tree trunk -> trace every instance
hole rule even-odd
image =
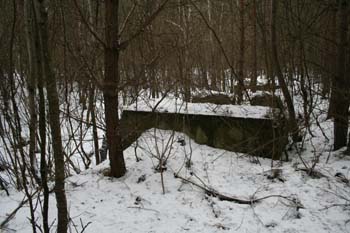
[[[340,0],[339,3],[339,14],[338,35],[337,62],[337,66],[336,75],[332,86],[331,101],[330,105],[333,105],[333,110],[329,112],[334,119],[334,150],[340,149],[342,147],[346,146],[347,141],[348,123],[349,96],[349,87],[350,89],[349,81],[345,75],[346,71],[346,51],[347,47],[348,13],[348,0]]]
[[[40,146],[40,169],[41,181],[41,185],[43,189],[43,196],[44,198],[42,210],[43,221],[43,225],[44,233],[49,233],[49,223],[48,219],[49,205],[49,192],[50,192],[47,181],[48,167],[46,160],[46,111],[45,102],[44,87],[42,75],[38,75],[39,102],[39,124]]]
[[[53,70],[51,66],[51,58],[48,45],[48,22],[47,2],[43,0],[38,0],[39,8],[39,28],[41,44],[41,49],[44,65],[44,74],[46,81],[47,94],[49,110],[49,121],[51,129],[51,134],[52,138],[55,169],[55,187],[54,189],[56,197],[58,215],[57,232],[62,233],[67,233],[68,221],[67,202],[65,192],[65,180],[64,159],[61,136],[59,114],[59,101],[56,84],[56,78]]]
[[[22,179],[24,191],[29,203],[30,217],[29,219],[31,224],[33,233],[36,233],[35,214],[35,206],[32,195],[28,186],[30,182],[26,179],[28,178],[26,172],[28,166],[26,160],[26,155],[24,151],[23,145],[25,145],[24,140],[22,136],[22,131],[20,113],[16,99],[17,88],[16,87],[16,81],[17,79],[15,74],[14,57],[13,55],[16,35],[15,35],[17,20],[17,3],[15,0],[13,3],[13,18],[11,28],[10,40],[9,53],[9,57],[8,76],[10,83],[10,95],[12,106],[13,113],[12,117],[14,122],[14,126],[12,129],[14,135],[13,140],[16,146],[13,151],[15,154],[19,152],[22,163],[23,164],[19,163]],[[21,3],[19,7],[20,8],[25,7]],[[34,139],[31,136],[30,140]],[[32,112],[29,113],[32,114]]]
[[[119,67],[119,33],[118,26],[119,28],[118,20],[119,0],[105,0],[105,37],[106,41],[105,52],[105,73],[103,93],[105,106],[105,112],[107,136],[107,141],[109,153],[110,165],[111,169],[110,174],[113,177],[121,177],[125,174],[126,170],[121,142],[121,137],[119,129],[118,103]]]
[[[346,73],[347,77],[350,77],[350,33],[348,34],[347,55],[348,57],[347,58],[348,60]],[[348,139],[347,150],[347,154],[350,155],[350,133],[349,131]],[[349,94],[348,96],[348,100],[350,103],[350,93],[347,94]],[[348,85],[348,88],[350,88],[350,82]]]
[[[39,103],[39,124],[40,146],[40,163],[41,185],[43,188],[43,192],[44,200],[42,212],[43,218],[43,223],[44,233],[49,233],[49,223],[48,219],[49,205],[49,188],[47,182],[48,167],[46,160],[46,109],[44,89],[43,70],[42,62],[41,57],[37,54],[36,58],[37,60],[38,81]],[[36,51],[40,52],[39,37],[38,32],[36,32]]]
[[[25,36],[27,53],[29,68],[29,73],[27,78],[28,102],[29,112],[30,116],[29,129],[30,136],[29,137],[29,150],[30,166],[30,170],[37,183],[40,184],[40,180],[37,175],[35,152],[36,148],[36,142],[37,120],[37,113],[35,101],[36,89],[36,79],[37,75],[35,62],[34,45],[34,36],[30,36],[35,32],[33,32],[32,13],[31,9],[32,3],[31,5],[29,1],[25,1],[23,8],[24,21],[25,31]]]
[[[99,153],[99,150],[98,135],[96,122],[95,103],[94,105],[95,97],[95,86],[92,82],[90,85],[89,96],[89,111],[91,115],[91,121],[93,129],[92,128],[93,133],[94,151],[95,155],[96,165],[98,165],[101,161]]]
[[[243,87],[242,83],[244,84],[244,65],[245,45],[245,23],[244,19],[245,5],[244,0],[240,0],[239,2],[240,6],[239,13],[240,11],[240,46],[239,51],[238,70],[238,78],[242,81],[238,82],[238,86],[237,91],[238,92],[234,94],[237,96],[237,104],[241,103],[243,99]]]
[[[213,35],[211,31],[209,34],[209,45],[210,49],[209,54],[209,60],[208,58],[209,64],[209,68],[208,70],[209,78],[211,82],[210,84],[211,90],[217,90],[217,78],[214,71],[216,67],[215,66],[215,46],[213,42]],[[212,25],[212,0],[207,0],[207,4],[208,20],[209,25]],[[181,9],[187,7],[185,6],[180,6]]]
[[[292,135],[293,141],[296,142],[300,140],[299,136],[298,135],[298,127],[295,115],[295,112],[293,102],[287,86],[285,82],[278,58],[277,46],[276,29],[277,7],[277,3],[279,3],[275,0],[272,0],[272,7],[271,12],[272,10],[271,31],[271,41],[272,59],[273,67],[278,79],[279,84],[282,90],[283,95],[285,99],[287,105],[289,116],[289,124]]]
[[[24,4],[24,16],[26,24],[26,37],[28,57],[31,79],[27,82],[31,82],[28,86],[29,92],[33,92],[30,102],[31,110],[36,112],[31,114],[31,133],[36,134],[32,137],[36,138],[37,118],[34,97],[36,84],[39,91],[39,124],[40,146],[40,152],[41,156],[40,161],[40,180],[36,177],[37,182],[41,182],[39,184],[43,189],[43,197],[44,197],[42,210],[43,228],[44,233],[49,233],[48,211],[49,207],[49,189],[47,183],[47,174],[46,151],[46,114],[45,99],[43,87],[43,67],[39,39],[38,25],[36,21],[36,8],[33,1],[26,0]],[[34,153],[35,141],[31,136],[31,140],[34,145],[30,145],[31,149],[30,148],[31,153]],[[33,161],[31,160],[32,173],[35,172],[33,165]]]
[[[253,64],[252,71],[251,80],[250,84],[252,92],[256,92],[257,80],[257,28],[256,24],[257,24],[256,0],[254,0],[253,3],[253,7],[252,12],[253,10],[252,16],[253,34],[253,46],[252,50],[253,58]]]
[[[329,94],[331,89],[331,80],[332,80],[335,73],[336,61],[335,56],[336,58],[336,47],[335,43],[329,43],[329,41],[325,40],[324,39],[324,43],[323,47],[327,48],[328,52],[324,53],[322,61],[323,65],[328,71],[328,73],[322,75],[322,91],[321,93],[323,98],[325,98],[330,95]],[[331,23],[326,27],[322,28],[321,33],[325,34],[323,35],[328,35],[327,39],[335,42],[337,34],[336,30],[337,20],[337,7],[333,6],[328,17],[329,17]],[[332,4],[336,4],[335,1],[332,1]]]

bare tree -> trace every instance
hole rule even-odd
[[[47,6],[48,2],[44,0],[37,0],[36,3],[38,7],[38,20],[39,38],[41,46],[38,52],[42,56],[44,71],[43,73],[46,81],[47,95],[49,110],[49,120],[53,145],[54,160],[55,166],[55,187],[54,189],[56,197],[58,215],[57,232],[63,233],[67,232],[68,222],[67,200],[65,193],[65,181],[64,158],[62,143],[60,123],[60,119],[59,102],[56,84],[56,78],[52,67],[50,51],[48,45],[48,10]]]
[[[258,74],[257,73],[257,8],[256,4],[257,6],[256,0],[253,0],[252,13],[252,17],[253,35],[253,39],[252,56],[253,61],[252,70],[251,81],[250,83],[251,89],[254,93],[256,91],[257,79]]]
[[[105,0],[105,38],[106,42],[105,47],[105,76],[103,86],[103,93],[105,104],[105,114],[107,130],[107,142],[109,151],[110,167],[111,165],[110,175],[114,177],[120,177],[125,174],[126,170],[121,143],[121,137],[119,128],[118,105],[118,94],[119,90],[118,86],[120,81],[119,74],[119,58],[120,54],[119,33],[119,0]]]
[[[245,2],[244,0],[240,0],[239,2],[240,28],[239,26],[240,32],[240,36],[239,45],[240,43],[239,50],[238,70],[238,76],[241,81],[242,79],[242,83],[244,82],[244,78],[245,58],[245,52],[246,48],[245,43],[245,27],[246,27],[244,18],[246,9]],[[243,96],[243,86],[240,81],[238,84],[238,89],[236,94],[237,98],[237,104],[241,104]]]
[[[349,5],[348,1],[344,0],[340,0],[338,4],[339,9],[338,14],[339,22],[337,32],[338,37],[337,58],[337,67],[336,74],[333,81],[331,97],[330,104],[330,116],[334,118],[334,151],[346,145],[347,141],[348,124],[349,94],[350,82],[346,76],[346,63],[347,39],[348,23]]]
[[[278,55],[277,44],[276,28],[277,24],[276,25],[277,13],[277,5],[278,1],[274,0],[272,0],[272,6],[271,13],[272,17],[271,22],[271,42],[272,58],[274,70],[278,79],[279,84],[281,88],[286,102],[289,115],[289,124],[293,139],[294,142],[299,141],[298,131],[298,127],[295,115],[295,111],[292,99],[285,81],[284,78],[279,61]]]

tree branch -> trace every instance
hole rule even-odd
[[[123,41],[119,44],[119,49],[122,50],[126,49],[129,44],[135,39],[142,34],[145,30],[156,18],[164,8],[165,6],[169,0],[164,0],[162,3],[154,13],[148,18],[136,32],[127,39]]]
[[[189,183],[205,191],[206,194],[212,196],[216,197],[220,200],[223,201],[227,201],[234,202],[238,204],[244,204],[251,205],[259,202],[265,199],[276,197],[285,199],[291,202],[298,208],[304,208],[303,205],[296,200],[295,199],[280,195],[269,195],[264,197],[258,198],[244,199],[240,199],[236,197],[232,196],[228,196],[224,194],[218,192],[217,190],[200,185],[188,179],[182,177],[175,173],[174,177],[182,180],[185,182]]]
[[[218,44],[223,55],[227,64],[230,68],[232,73],[235,77],[235,78],[239,83],[244,91],[248,100],[250,101],[250,97],[248,92],[244,84],[244,80],[236,74],[236,73],[233,66],[230,61],[227,54],[226,53],[221,41],[213,27],[209,24],[208,20],[206,19],[204,15],[198,7],[193,1],[194,0],[189,0],[191,4],[196,10],[199,14],[209,30],[210,30]]]
[[[135,1],[131,10],[130,10],[123,23],[120,30],[119,36],[120,38],[123,33],[130,18],[132,14],[136,8],[137,3],[136,5]]]
[[[88,23],[81,10],[79,6],[78,5],[77,0],[74,0],[74,4],[78,11],[79,15],[82,20],[82,21],[86,26],[88,30],[99,43],[105,48],[107,47],[106,44],[97,34],[91,27],[89,23]]]

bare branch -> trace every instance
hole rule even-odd
[[[122,24],[119,35],[120,38],[123,33],[126,27],[127,23],[128,23],[131,16],[136,8],[137,5],[135,1],[131,10],[130,10],[123,23]]]
[[[206,194],[216,197],[220,200],[234,202],[240,204],[244,204],[251,205],[259,202],[265,199],[271,198],[273,197],[282,198],[287,200],[293,203],[298,208],[304,208],[301,203],[300,203],[296,200],[295,199],[280,195],[270,195],[263,197],[260,198],[242,199],[232,196],[228,196],[224,194],[220,193],[214,189],[205,187],[194,182],[188,179],[182,177],[175,173],[173,177],[178,178],[199,188],[205,191]]]
[[[95,32],[87,21],[82,12],[79,6],[78,5],[77,0],[74,0],[74,4],[78,11],[79,15],[82,20],[82,21],[86,26],[89,31],[93,36],[104,48],[107,47],[105,42],[98,36],[96,32]]]
[[[119,49],[123,50],[124,49],[135,39],[143,33],[144,33],[145,29],[152,23],[164,8],[167,3],[170,0],[164,0],[162,3],[154,13],[145,21],[139,29],[138,31],[137,31],[127,39],[121,42],[119,46]]]
[[[195,3],[191,0],[188,1],[191,3],[191,4],[197,11],[208,28],[214,36],[214,37],[217,42],[224,57],[227,64],[230,68],[232,73],[235,77],[235,78],[239,83],[244,91],[249,101],[250,101],[249,93],[248,93],[247,89],[246,89],[243,81],[236,73],[233,66],[230,61],[227,54],[226,53],[221,41],[213,27],[209,24],[208,20],[206,19],[204,15]]]

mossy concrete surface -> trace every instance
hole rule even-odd
[[[131,145],[143,132],[151,128],[157,128],[165,130],[172,130],[182,132],[186,134],[199,144],[206,144],[206,145],[231,151],[247,153],[252,155],[269,158],[279,159],[287,143],[286,137],[286,133],[282,124],[274,124],[274,119],[239,118],[235,117],[208,115],[182,114],[176,113],[141,111],[124,110],[121,119],[121,127],[123,138],[123,148],[125,149]]]

